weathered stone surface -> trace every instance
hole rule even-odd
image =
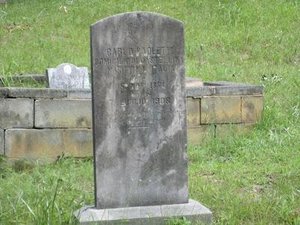
[[[0,88],[0,98],[6,98],[8,94],[8,88]]]
[[[214,96],[247,95],[258,95],[262,96],[263,92],[263,88],[262,86],[242,84],[233,83],[225,82],[216,82],[204,83],[198,79],[194,78],[186,78],[186,97],[193,97],[197,98],[205,96]],[[90,98],[90,89],[78,89],[70,90],[56,89],[34,88],[9,88],[0,88],[0,97],[16,97],[45,98],[63,98],[67,97],[74,98]],[[30,75],[26,76],[20,76],[15,79],[21,79],[21,77],[25,77],[22,79],[33,79],[42,82],[43,80],[41,75],[35,77],[34,75]],[[14,79],[14,77],[11,78]]]
[[[41,98],[65,98],[69,95],[68,94],[67,90],[61,89],[57,89],[37,88],[7,88],[7,96],[5,97],[16,98],[32,98],[36,99]]]
[[[0,128],[32,128],[33,126],[33,100],[31,99],[1,99],[0,97]]]
[[[48,83],[50,88],[63,88],[61,89],[85,88],[90,89],[90,84],[87,67],[76,67],[75,65],[67,63],[62,63],[64,64],[61,64],[55,68],[49,68],[47,69],[47,73]]]
[[[49,99],[45,100],[35,100],[35,127],[40,128],[91,128],[92,124],[92,117],[91,100],[84,99],[72,100],[61,99],[57,100],[52,100]]]
[[[5,147],[4,143],[5,145],[4,134],[4,130],[2,129],[0,129],[0,155],[4,155],[5,154],[5,150],[4,145]]]
[[[205,97],[201,98],[201,124],[205,124],[226,123],[240,123],[241,121],[241,97],[237,96],[224,96],[220,97]]]
[[[215,125],[200,125],[202,126],[194,127],[189,127],[187,132],[188,136],[188,144],[196,145],[200,145],[204,143],[214,137],[215,137],[216,134]]]
[[[86,99],[91,98],[91,90],[89,89],[72,89],[68,90],[64,89],[59,89],[39,88],[0,88],[0,98],[2,97],[17,98],[27,98],[42,99],[40,98],[57,99],[65,98],[74,99]]]
[[[133,207],[110,209],[97,209],[93,207],[85,207],[75,212],[74,214],[78,219],[80,223],[86,225],[90,224],[97,225],[103,224],[108,225],[118,224],[137,225],[143,224],[144,225],[165,225],[170,218],[183,217],[187,218],[190,222],[202,222],[202,224],[212,224],[212,214],[210,210],[196,201],[190,199],[188,203],[182,204],[165,205],[151,206]]]
[[[68,93],[68,98],[71,99],[91,99],[91,90],[89,89],[72,89],[74,90],[69,90]]]
[[[201,81],[194,78],[188,78],[186,84],[187,84],[186,88],[186,96],[189,97],[213,96],[231,96],[252,95],[262,95],[263,93],[263,87],[259,85],[252,85],[236,83],[226,82],[204,82],[202,86]]]
[[[263,107],[263,97],[261,96],[243,96],[242,99],[242,122],[247,123],[256,123],[260,121],[262,117]]]
[[[204,84],[203,83],[200,79],[188,77],[187,76],[185,81],[186,85],[186,89],[193,88],[203,87]]]
[[[36,159],[48,161],[52,161],[56,159],[61,155],[79,157],[84,157],[92,155],[92,131],[89,129],[8,129],[5,133],[5,155],[11,159],[21,159],[36,160]]]
[[[200,99],[191,98],[187,98],[187,123],[188,127],[199,126],[200,124]]]
[[[184,203],[188,201],[186,141],[186,118],[185,95],[183,26],[181,22],[158,14],[143,12],[136,12],[117,15],[101,20],[91,26],[91,34],[93,97],[93,116],[96,189],[96,208],[108,208]]]

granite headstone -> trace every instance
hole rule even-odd
[[[204,222],[211,222],[210,211],[195,201],[190,202],[188,197],[186,113],[185,90],[184,45],[184,33],[183,24],[179,21],[159,14],[144,12],[132,12],[113,16],[99,21],[91,26],[92,93],[93,120],[94,160],[95,188],[95,208],[82,208],[77,215],[80,222],[85,223],[89,221],[105,221],[125,219],[144,221],[147,217],[162,218],[177,216],[201,215]],[[161,224],[153,221],[149,224]]]
[[[184,203],[188,202],[186,139],[186,119],[185,94],[183,24],[170,18],[147,13],[131,13],[112,17],[103,20],[93,25],[91,29],[92,53],[93,110],[95,150],[96,204],[97,208],[110,208],[166,204]]]
[[[66,63],[62,63],[64,64],[61,64],[55,68],[48,68],[46,72],[48,84],[49,88],[66,89],[90,89],[90,84],[87,67],[78,67],[72,64]]]

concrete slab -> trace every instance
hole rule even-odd
[[[199,126],[200,124],[200,99],[197,99],[189,97],[187,99],[187,126],[190,127],[195,126]]]
[[[215,124],[222,123],[220,124],[227,123],[241,123],[241,97],[239,96],[216,96],[212,97],[205,97],[201,98],[201,106],[200,110],[201,114],[201,124]]]
[[[97,209],[91,206],[84,207],[78,210],[74,213],[80,224],[90,225],[88,224],[98,225],[103,224],[107,225],[116,224],[128,224],[133,225],[137,224],[150,225],[161,225],[166,224],[169,219],[176,218],[180,218],[184,217],[189,220],[193,222],[199,221],[205,224],[212,224],[212,212],[207,208],[198,202],[194,200],[190,199],[188,203],[182,204],[162,205],[152,206],[130,207],[125,208],[103,209]]]
[[[59,89],[39,88],[16,88],[12,87],[6,89],[6,97],[13,98],[31,98],[35,99],[42,98],[55,98],[53,99],[62,98],[66,98],[68,95],[68,91],[63,89]]]
[[[67,99],[41,99],[35,101],[35,127],[40,128],[91,128],[92,124],[92,117],[91,100],[89,99],[65,100]]]
[[[255,123],[259,122],[262,118],[263,109],[264,101],[263,96],[243,96],[242,99],[242,122],[245,123]]]
[[[38,160],[44,162],[49,162],[54,161],[62,155],[66,156],[81,157],[88,157],[92,156],[92,133],[91,129],[7,129],[5,132],[5,154],[10,160],[14,160],[25,159],[31,161]]]
[[[0,98],[0,128],[32,128],[33,126],[33,114],[34,106],[33,99],[21,99],[23,98],[15,99],[6,99]]]

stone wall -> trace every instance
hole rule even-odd
[[[62,155],[80,157],[92,156],[92,140],[91,91],[82,89],[69,91],[60,89],[34,88],[6,88],[4,87],[0,89],[0,154],[4,155],[13,160],[24,159],[54,160]],[[218,83],[204,83],[204,85],[197,80],[193,79],[187,79],[186,83],[187,91],[186,95],[187,99],[187,108],[188,136],[189,144],[200,144],[208,138],[217,137],[215,136],[225,137],[230,134],[229,130],[238,131],[243,131],[247,130],[261,119],[263,108],[263,91],[261,86],[216,82]]]
[[[187,109],[188,113],[187,117],[188,129],[188,142],[194,144],[200,144],[206,140],[213,137],[223,137],[225,138],[234,133],[247,132],[253,127],[253,125],[260,121],[262,117],[263,107],[263,88],[260,86],[223,82],[206,83],[202,86],[193,86],[194,79],[187,80]]]

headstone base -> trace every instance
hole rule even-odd
[[[155,206],[151,206],[129,207],[125,208],[103,209],[97,209],[93,207],[89,206],[84,207],[78,210],[74,213],[80,224],[87,224],[100,225],[104,224],[106,225],[117,224],[140,225],[138,224],[149,225],[162,225],[167,224],[167,221],[174,218],[180,218],[184,217],[191,221],[198,221],[204,224],[212,224],[212,212],[207,208],[198,202],[190,199],[188,203],[184,204],[161,205]]]

